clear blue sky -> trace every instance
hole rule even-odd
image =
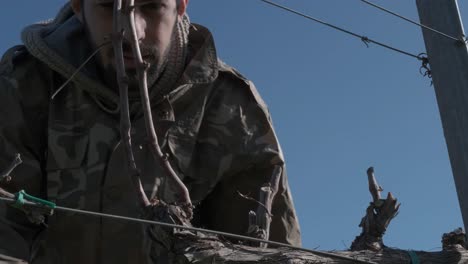
[[[400,213],[390,226],[384,239],[388,246],[424,250],[440,250],[441,234],[463,226],[434,92],[429,80],[419,74],[420,63],[414,59],[371,45],[369,49],[359,40],[266,5],[257,0],[192,0],[189,11],[192,21],[206,25],[214,34],[220,57],[252,79],[269,106],[286,157],[291,187],[302,227],[304,247],[330,250],[347,248],[360,232],[358,225],[371,198],[368,192],[366,170],[370,165],[375,167],[377,179],[386,191],[391,191],[402,203]],[[280,3],[415,54],[425,51],[421,29],[363,4],[358,0],[276,0]],[[52,17],[65,0],[16,0],[3,2],[0,12],[0,53],[18,42],[21,28],[30,23]],[[375,0],[375,2],[418,21],[415,0],[398,0],[390,1]],[[468,3],[459,1],[463,20],[468,21]]]

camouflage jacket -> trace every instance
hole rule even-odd
[[[129,177],[119,135],[119,106],[117,93],[97,80],[88,66],[80,73],[51,101],[51,94],[66,81],[89,52],[77,19],[65,8],[54,21],[29,27],[23,33],[24,45],[13,48],[4,55],[0,67],[0,168],[7,168],[16,153],[20,153],[25,161],[14,170],[12,182],[1,186],[13,193],[23,189],[29,193],[55,202],[60,206],[134,217],[140,214]],[[265,104],[252,83],[232,68],[218,60],[211,34],[203,26],[193,25],[190,34],[190,59],[178,85],[165,95],[152,99],[153,111],[159,139],[163,150],[168,153],[171,163],[185,183],[196,206],[194,225],[239,234],[246,234],[248,225],[248,212],[256,208],[257,204],[239,197],[238,191],[256,197],[261,186],[269,180],[276,166],[284,167],[284,160]],[[141,229],[137,224],[72,213],[57,212],[47,220],[47,228],[31,224],[21,211],[0,202],[0,254],[27,260],[33,264],[114,263],[145,263],[141,245]],[[170,202],[172,197],[160,167],[154,160],[146,144],[144,123],[139,108],[139,104],[136,100],[132,105],[132,135],[135,157],[147,196],[153,195]],[[274,202],[271,239],[296,245],[300,245],[300,232],[284,168],[279,190]]]

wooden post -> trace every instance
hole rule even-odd
[[[456,0],[416,0],[421,23],[446,34],[461,39],[458,42],[423,28],[423,33],[432,74],[438,104],[445,137],[463,219],[466,231],[468,226],[468,50],[466,44],[462,41],[464,33],[457,2]]]

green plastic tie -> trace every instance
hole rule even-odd
[[[409,257],[410,255],[411,263],[412,264],[420,264],[420,261],[418,255],[413,251],[408,251]]]
[[[14,204],[12,205],[18,208],[20,208],[24,206],[26,202],[27,201],[47,207],[54,209],[56,208],[56,204],[52,202],[45,200],[39,198],[28,194],[23,190],[22,190],[15,194],[16,199]]]

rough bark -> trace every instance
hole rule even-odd
[[[217,238],[200,235],[185,232],[176,234],[171,253],[166,255],[167,258],[161,263],[199,263],[203,264],[222,263],[238,264],[255,263],[283,263],[287,264],[332,263],[340,264],[355,263],[380,263],[384,264],[407,263],[412,263],[410,252],[418,258],[421,264],[427,263],[442,264],[468,263],[468,251],[460,246],[454,245],[440,252],[409,251],[405,250],[389,248],[385,248],[377,252],[372,250],[350,251],[333,251],[332,253],[341,256],[356,259],[355,261],[335,258],[287,248],[261,248],[229,243]]]
[[[313,254],[285,248],[273,249],[250,248],[245,246],[221,244],[196,238],[185,248],[193,249],[187,253],[183,253],[188,263],[228,263],[232,264],[243,263],[287,263],[302,264],[317,263],[335,263],[339,264],[352,263],[358,263],[355,261],[350,261],[328,257],[320,256]],[[411,263],[411,258],[407,250],[385,249],[379,252],[375,252],[370,250],[362,251],[346,251],[332,252],[336,254],[365,261],[384,264],[407,263]],[[468,252],[462,248],[438,252],[430,252],[416,251],[420,263],[443,263],[447,264],[468,262]],[[184,238],[184,242],[191,241],[187,238]],[[212,247],[207,249],[207,245]]]

